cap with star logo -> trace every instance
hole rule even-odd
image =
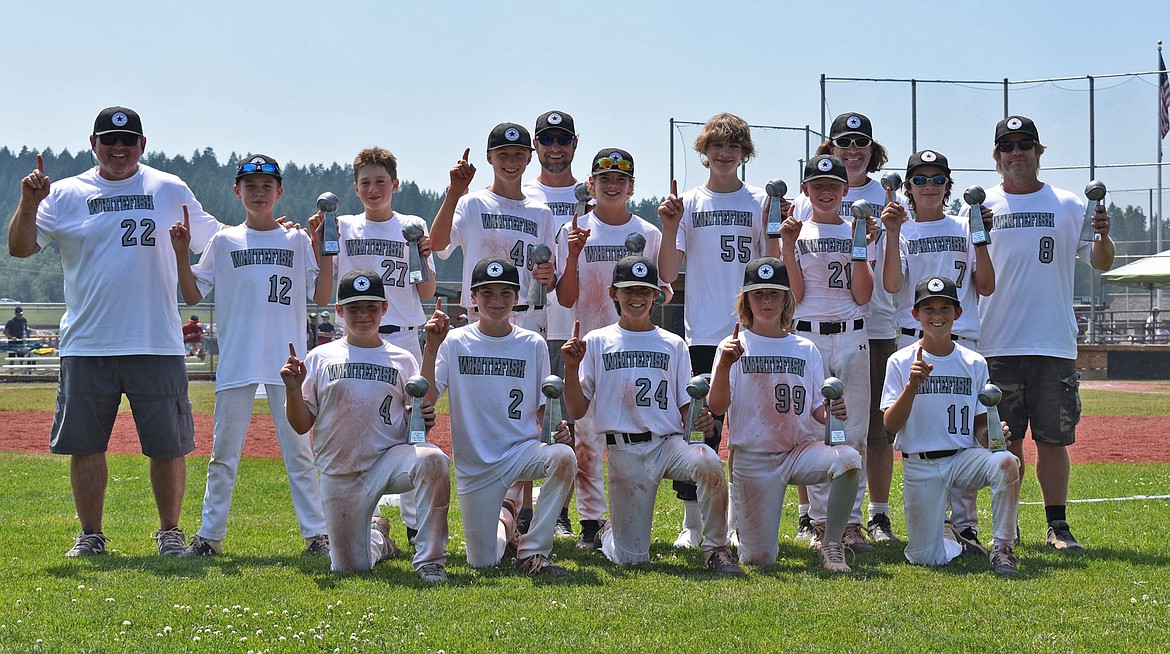
[[[941,297],[951,300],[955,306],[960,306],[957,289],[953,280],[943,276],[930,276],[918,282],[915,289],[915,307],[925,300],[936,297]]]
[[[631,255],[623,258],[617,262],[614,269],[612,281],[612,288],[624,288],[641,286],[655,289],[659,289],[659,280],[657,267],[650,259],[641,256]]]
[[[492,284],[503,284],[519,289],[520,285],[518,268],[510,260],[502,258],[486,258],[479,261],[473,269],[471,279],[471,289],[473,290],[481,286]]]
[[[487,149],[492,150],[503,147],[512,146],[518,146],[533,150],[531,135],[526,128],[516,123],[507,122],[496,125],[489,134]]]
[[[358,269],[350,272],[343,276],[339,283],[337,304],[342,305],[363,300],[382,301],[386,299],[384,287],[381,277],[373,271]]]
[[[144,136],[140,117],[134,110],[119,106],[113,106],[101,110],[96,119],[94,125],[93,136],[100,136],[113,133],[129,133]]]
[[[789,277],[786,267],[780,259],[773,257],[761,257],[749,262],[745,270],[742,292],[767,289],[782,290],[789,290]]]
[[[576,136],[573,117],[564,111],[553,110],[543,114],[537,119],[535,129],[535,135],[539,135],[546,131],[555,130],[561,130],[566,132],[571,135]]]

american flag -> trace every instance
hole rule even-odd
[[[1170,78],[1167,73],[1165,62],[1159,50],[1159,69],[1160,73],[1159,78],[1160,97],[1159,126],[1160,138],[1164,139],[1170,131]]]

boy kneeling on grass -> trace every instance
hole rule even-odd
[[[378,329],[387,305],[382,278],[374,271],[356,270],[344,275],[339,284],[336,311],[346,322],[344,337],[311,350],[303,363],[291,354],[280,372],[286,387],[286,414],[293,428],[302,435],[315,427],[313,441],[330,544],[333,571],[369,571],[377,562],[399,555],[397,544],[388,537],[388,521],[373,514],[382,494],[416,491],[418,529],[413,566],[420,578],[432,583],[448,581],[445,566],[448,537],[447,520],[450,494],[449,458],[435,445],[408,443],[409,399],[405,390],[406,380],[419,373],[419,364],[407,350],[381,340]],[[434,425],[434,403],[423,403],[427,430]]]
[[[690,359],[683,339],[651,323],[650,312],[661,283],[655,263],[638,255],[622,258],[614,267],[610,295],[617,305],[619,322],[579,336],[579,322],[561,351],[565,364],[565,402],[573,418],[580,419],[595,402],[594,428],[606,441],[611,519],[599,529],[594,545],[616,564],[648,562],[654,506],[659,482],[665,478],[696,483],[702,523],[702,547],[707,568],[719,574],[736,575],[745,574],[730,552],[727,520],[728,490],[721,460],[714,450],[702,443],[689,444],[683,435],[683,419],[692,401],[685,389],[690,378]],[[695,429],[707,433],[715,428],[709,410],[703,410],[704,422],[696,422]]]
[[[1015,536],[1019,495],[1019,460],[1007,450],[988,451],[987,409],[976,399],[988,379],[987,362],[982,356],[956,343],[951,331],[955,321],[962,313],[955,283],[945,276],[930,276],[916,285],[912,313],[919,323],[923,334],[920,340],[896,352],[888,361],[881,406],[886,430],[897,434],[894,446],[903,455],[904,494],[908,541],[904,554],[909,563],[941,566],[963,553],[989,557],[993,571],[1001,577],[1018,573],[1017,559],[1012,547]],[[994,541],[990,555],[978,542],[965,539],[950,522],[944,522],[948,493],[952,489],[976,490],[991,486]],[[1005,439],[1010,435],[1004,422]]]

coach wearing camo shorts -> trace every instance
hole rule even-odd
[[[1072,306],[1075,259],[1087,255],[1093,268],[1108,271],[1114,260],[1114,244],[1109,237],[1110,219],[1103,207],[1098,207],[1091,221],[1100,241],[1080,240],[1086,202],[1075,194],[1039,181],[1040,156],[1045,152],[1033,120],[1022,116],[1009,116],[996,124],[994,158],[1003,183],[987,191],[986,205],[993,213],[988,250],[996,275],[996,292],[980,298],[981,332],[980,351],[988,359],[990,380],[1004,391],[999,413],[1009,426],[1013,437],[1008,449],[1021,461],[1021,480],[1023,476],[1023,436],[1029,426],[1037,448],[1036,472],[1043,496],[1048,527],[1047,544],[1059,550],[1076,553],[1084,549],[1073,536],[1065,516],[1071,465],[1067,449],[1075,441],[1075,427],[1080,418],[1079,375],[1076,368],[1078,328]]]
[[[186,541],[178,525],[186,482],[185,456],[194,449],[194,427],[189,398],[180,320],[177,308],[177,270],[166,228],[183,218],[185,205],[190,215],[193,249],[200,253],[220,224],[203,210],[186,184],[176,177],[139,163],[146,143],[139,114],[125,107],[109,107],[99,112],[89,141],[98,166],[77,176],[51,183],[39,155],[36,169],[22,180],[20,201],[9,225],[9,253],[16,257],[29,257],[55,241],[61,253],[66,309],[61,321],[59,390],[50,441],[50,452],[71,455],[70,476],[74,502],[82,530],[66,556],[73,557],[105,553],[108,540],[102,532],[104,499],[108,478],[106,452],[122,394],[128,397],[144,454],[150,458],[150,476],[160,524],[154,535],[160,555],[179,555]],[[139,317],[115,331],[104,328],[127,314]]]

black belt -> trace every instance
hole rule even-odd
[[[522,313],[527,311],[531,306],[527,304],[522,304],[513,306],[512,311]],[[532,308],[542,309],[545,307],[533,307]],[[478,314],[479,312],[478,307],[474,310]]]
[[[930,451],[915,453],[909,453],[903,452],[902,455],[903,459],[911,459],[932,460],[944,458],[952,456],[958,453],[961,450],[955,449],[949,450]]]
[[[619,438],[627,444],[632,444],[637,443],[648,442],[652,440],[653,435],[650,431],[639,433],[606,433],[606,445],[616,445]]]
[[[900,332],[904,335],[910,336],[916,338],[923,338],[923,330],[915,330],[907,328],[901,328]],[[950,340],[955,341],[959,340],[959,336],[951,333]]]
[[[843,321],[841,322],[822,322],[816,323],[817,327],[817,332],[823,335],[842,333],[849,329],[849,321]],[[800,320],[796,324],[796,331],[813,332],[813,322]],[[852,321],[852,330],[861,330],[864,326],[864,319],[859,318]]]
[[[394,325],[383,325],[378,328],[378,333],[387,335],[396,333],[400,331],[412,331],[417,328],[414,326],[405,327]]]

